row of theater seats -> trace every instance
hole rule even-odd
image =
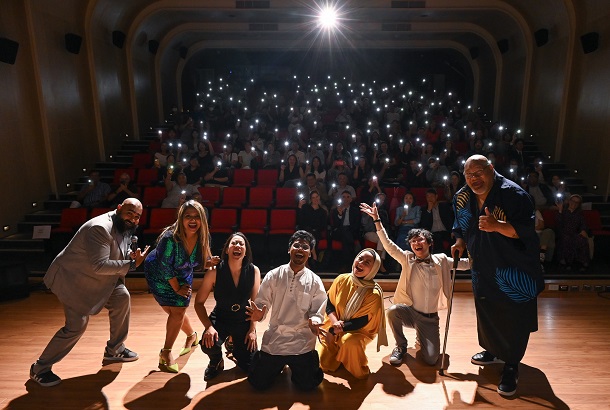
[[[233,208],[215,208],[210,211],[208,218],[209,230],[212,241],[212,248],[215,253],[220,252],[224,243],[231,233],[238,231],[245,233],[250,240],[253,252],[259,256],[266,255],[266,251],[284,251],[287,247],[288,239],[295,231],[297,224],[297,209],[246,209],[240,210]],[[60,225],[52,229],[52,237],[55,241],[54,250],[59,251],[80,226],[91,218],[113,210],[109,208],[94,208],[90,211],[85,208],[66,208],[62,210]],[[146,245],[153,245],[156,239],[163,229],[176,221],[177,215],[177,208],[144,208],[136,234],[141,237],[140,243]]]
[[[210,233],[230,233],[238,230],[248,234],[292,234],[297,224],[297,209],[244,209],[240,210],[233,208],[216,208],[211,210],[208,219]],[[175,223],[177,216],[177,208],[144,208],[139,224],[139,232],[148,235],[158,235],[165,227]],[[90,218],[109,212],[112,208],[94,208],[90,211],[86,208],[64,208],[62,212],[59,226],[53,229],[51,233],[67,233],[72,234],[84,223]]]
[[[212,250],[216,255],[220,252],[227,238],[234,232],[243,232],[249,239],[255,257],[277,257],[286,251],[289,237],[294,233],[297,227],[297,209],[249,209],[215,208],[210,211],[209,220],[209,228],[212,244]],[[153,245],[160,232],[166,227],[174,223],[177,217],[177,208],[145,208],[141,217],[137,234],[140,238],[140,243],[144,245]],[[110,208],[94,208],[90,210],[83,208],[64,208],[62,212],[60,225],[52,230],[52,237],[59,240],[55,247],[58,252],[65,245],[73,233],[88,219],[110,211]],[[342,247],[341,241],[331,239],[326,232],[322,232],[317,248],[319,250],[341,251]],[[375,247],[374,243],[364,241],[358,245],[368,247]]]
[[[298,206],[300,192],[298,188],[268,187],[255,186],[250,188],[232,186],[228,187],[209,186],[199,187],[198,190],[202,198],[200,203],[209,208],[217,207],[226,208],[294,208]],[[159,207],[167,193],[165,187],[146,187],[143,189],[142,204],[146,207]],[[407,191],[405,187],[384,187],[383,190],[386,195],[386,206],[390,207],[391,202],[395,199],[393,208],[402,205],[404,196]],[[409,191],[415,196],[415,204],[424,207],[426,203],[425,195],[428,188],[414,188]],[[440,201],[444,200],[444,190],[438,187],[437,192]],[[356,191],[358,197],[356,200],[361,197],[362,187],[359,187]]]
[[[297,209],[262,208],[260,209],[254,208],[239,209],[235,208],[214,208],[210,210],[209,221],[210,233],[229,233],[237,230],[251,234],[284,234],[293,232],[297,224]],[[94,208],[90,211],[86,208],[64,208],[62,212],[59,226],[52,229],[52,233],[61,233],[72,234],[85,222],[89,219],[112,210],[111,208]],[[141,232],[152,235],[158,235],[162,229],[176,221],[176,208],[144,208],[139,224]],[[596,210],[583,210],[583,214],[587,225],[593,236],[610,236],[610,231],[602,229],[600,212]],[[549,209],[542,212],[546,227],[553,229],[557,228],[557,212]]]
[[[278,183],[279,173],[278,169],[263,169],[256,171],[253,169],[235,169],[232,173],[232,181],[231,186],[240,187],[249,187],[253,186],[266,187],[276,187]],[[120,179],[120,175],[127,173],[130,177],[133,182],[134,180],[139,187],[146,187],[156,185],[159,181],[158,168],[142,168],[132,167],[130,168],[120,168],[115,170],[113,180],[113,184],[118,184]]]

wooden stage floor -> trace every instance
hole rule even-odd
[[[198,348],[178,360],[182,371],[177,375],[157,371],[158,353],[164,338],[165,315],[147,292],[132,292],[131,328],[127,346],[139,353],[140,359],[133,363],[102,365],[101,360],[108,333],[108,322],[106,312],[92,318],[87,331],[71,353],[53,368],[64,381],[57,387],[43,388],[28,379],[29,366],[38,356],[50,338],[63,324],[63,310],[54,295],[36,290],[29,298],[0,303],[2,335],[0,342],[0,408],[17,409],[264,409],[396,409],[400,408],[425,409],[499,409],[610,409],[610,342],[610,302],[608,294],[544,292],[539,303],[539,331],[531,335],[529,347],[520,369],[519,389],[512,399],[503,398],[495,392],[501,365],[482,367],[470,365],[470,356],[479,351],[472,294],[468,292],[456,292],[447,350],[450,365],[445,377],[439,376],[436,369],[423,364],[416,356],[413,330],[405,330],[409,341],[408,357],[399,368],[387,363],[394,341],[390,331],[388,335],[391,346],[376,352],[374,341],[367,349],[372,375],[365,381],[355,380],[342,369],[332,375],[327,374],[319,390],[307,393],[295,391],[286,374],[280,376],[271,390],[263,393],[252,391],[245,378],[245,374],[225,358],[225,371],[209,383],[203,382],[203,372],[209,360]],[[441,338],[445,325],[446,310],[441,315]],[[188,315],[201,327],[191,306]],[[386,308],[390,305],[392,293],[386,292]],[[182,334],[175,346],[177,352],[184,339]],[[266,325],[259,324],[259,340]],[[213,299],[208,299],[208,308],[213,307]]]

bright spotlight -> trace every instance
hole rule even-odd
[[[318,16],[318,26],[323,29],[328,30],[332,30],[337,27],[338,21],[338,16],[337,11],[333,6],[327,5],[321,8],[320,12]]]

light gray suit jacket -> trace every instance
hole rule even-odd
[[[56,257],[50,266],[44,278],[44,283],[59,299],[65,305],[82,315],[90,315],[99,313],[106,303],[120,278],[124,278],[129,269],[130,260],[126,253],[129,249],[130,237],[119,233],[113,228],[116,211],[112,211],[89,220],[84,223],[69,243]]]

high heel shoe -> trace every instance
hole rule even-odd
[[[161,349],[159,356],[159,364],[158,366],[161,371],[172,373],[178,373],[179,371],[179,367],[178,363],[170,364],[162,357],[163,352],[166,351],[171,351],[171,349]]]
[[[194,340],[190,346],[184,347],[182,349],[179,354],[179,356],[182,356],[188,354],[191,350],[191,348],[198,345],[199,341],[197,336],[197,332],[193,332],[191,335],[187,336],[187,343],[190,338],[194,336]]]

